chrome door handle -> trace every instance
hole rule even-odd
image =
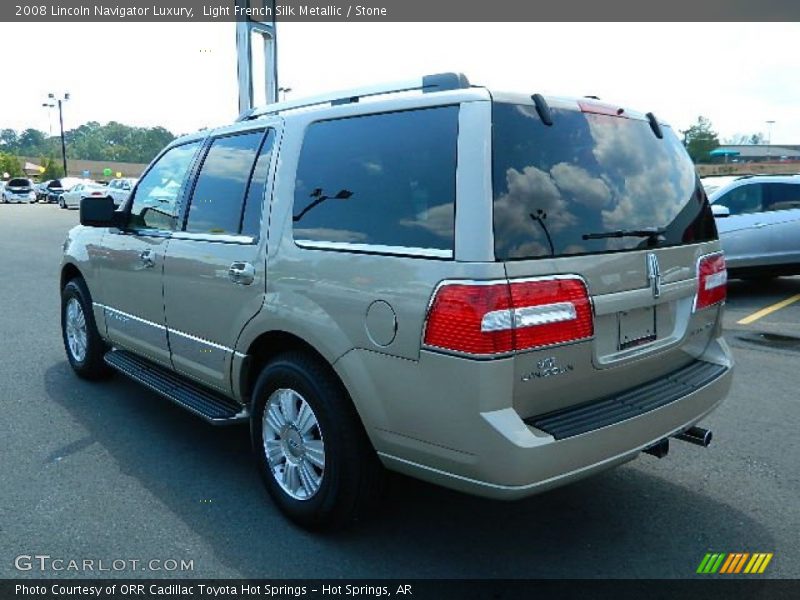
[[[142,263],[145,268],[152,268],[155,264],[155,256],[154,252],[150,249],[146,249],[141,252],[139,256]]]
[[[241,285],[249,285],[253,283],[255,276],[255,268],[251,263],[245,262],[238,262],[238,261],[231,264],[228,273],[229,278],[233,283]]]
[[[767,224],[765,223],[755,223],[754,226],[754,228],[762,228],[766,227]]]

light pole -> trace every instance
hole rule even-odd
[[[43,102],[41,106],[47,108],[48,127],[48,131],[49,137],[52,137],[52,117],[51,110],[54,106],[54,104],[49,102]]]
[[[288,87],[278,87],[278,92],[282,94],[282,99],[285,100],[288,93],[292,91],[292,88]]]
[[[50,108],[58,106],[62,158],[64,177],[68,176],[67,169],[66,151],[63,122],[63,103],[70,99],[70,93],[64,93],[63,97],[56,98],[55,94],[49,92],[47,101],[41,105]]]
[[[768,144],[767,151],[767,160],[769,161],[771,154],[771,136],[772,126],[775,122],[775,120],[767,120],[766,123],[768,127],[767,146]]]

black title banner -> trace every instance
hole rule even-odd
[[[800,580],[728,579],[710,578],[687,580],[284,580],[124,580],[120,579],[0,580],[0,598],[23,600],[74,600],[79,599],[128,600],[132,599],[153,600],[293,600],[299,598],[310,600],[368,600],[388,598],[409,600],[480,599],[504,600],[521,599],[562,599],[625,600],[629,598],[655,600],[717,600],[760,599],[779,600],[799,597]]]
[[[123,21],[146,22],[207,22],[251,19],[257,21],[364,22],[444,22],[593,21],[800,21],[800,3],[795,0],[684,0],[655,1],[637,0],[603,0],[599,2],[553,2],[549,0],[252,0],[222,0],[207,2],[200,0],[106,0],[101,1],[71,0],[39,1],[4,0],[0,5],[0,21],[17,22],[108,22]]]

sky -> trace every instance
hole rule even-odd
[[[771,126],[772,144],[800,144],[800,23],[613,24],[597,23],[283,23],[278,28],[279,84],[291,88],[290,98],[449,71],[463,71],[473,83],[505,90],[571,96],[595,95],[606,101],[655,114],[678,130],[687,128],[701,115],[708,117],[722,140],[737,134],[768,133]],[[161,125],[178,134],[232,122],[238,112],[236,74],[235,27],[233,23],[150,24],[117,22],[68,24],[0,23],[0,55],[6,58],[5,82],[14,86],[0,86],[0,128],[58,130],[57,115],[41,106],[48,93],[70,92],[71,98],[64,108],[65,128],[70,129],[91,120],[143,126]]]

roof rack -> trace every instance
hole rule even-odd
[[[236,121],[242,121],[290,110],[325,104],[335,105],[355,103],[366,97],[419,90],[426,93],[470,88],[470,84],[466,76],[460,73],[443,73],[423,76],[419,78],[400,82],[340,91],[322,95],[288,101],[273,103],[243,111]]]

